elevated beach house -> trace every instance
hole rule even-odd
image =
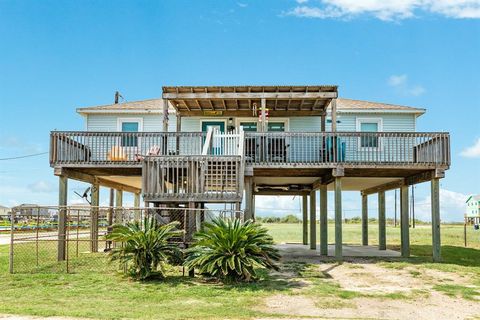
[[[357,191],[362,193],[363,245],[368,245],[368,219],[367,196],[379,194],[379,249],[386,249],[385,220],[385,191],[399,188],[401,196],[401,252],[403,256],[409,256],[408,186],[422,182],[431,181],[433,240],[433,258],[440,259],[439,179],[443,177],[450,164],[449,133],[416,133],[416,119],[425,113],[425,109],[338,98],[337,86],[226,86],[218,87],[181,86],[177,87],[163,87],[162,98],[101,106],[78,108],[77,112],[85,118],[85,132],[52,132],[50,162],[60,180],[60,205],[66,205],[66,179],[74,179],[92,183],[94,192],[101,186],[117,189],[117,204],[122,191],[134,192],[136,207],[142,198],[147,207],[179,207],[200,208],[209,203],[232,203],[239,211],[243,202],[245,219],[255,218],[255,195],[303,195],[304,225],[304,240],[315,250],[317,241],[316,196],[318,189],[320,198],[320,253],[327,255],[327,192],[333,191],[335,196],[335,255],[340,260],[342,256],[342,190]],[[98,204],[98,196],[93,196],[92,205]],[[201,224],[201,216],[192,223]]]
[[[466,202],[466,207],[465,218],[466,222],[476,224],[480,224],[480,195],[472,195],[470,196],[469,196]]]

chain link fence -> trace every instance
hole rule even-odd
[[[145,217],[154,216],[159,224],[165,224],[176,221],[179,229],[183,231],[181,236],[172,240],[182,247],[188,246],[192,239],[193,233],[200,228],[201,224],[216,217],[225,218],[238,218],[243,219],[243,212],[231,210],[221,210],[178,208],[125,208],[82,206],[38,206],[12,208],[10,219],[10,273],[71,273],[88,271],[103,272],[115,267],[107,262],[107,254],[113,247],[122,244],[109,242],[105,236],[111,231],[114,224],[124,224],[135,221],[143,221]]]

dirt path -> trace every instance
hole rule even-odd
[[[457,274],[411,266],[401,269],[385,268],[371,260],[361,259],[351,259],[343,264],[319,260],[318,256],[313,258],[306,255],[285,253],[284,258],[284,263],[293,262],[306,262],[314,265],[320,274],[326,275],[324,280],[326,284],[333,283],[350,292],[358,293],[358,297],[343,299],[339,297],[322,295],[320,287],[318,297],[315,293],[315,288],[305,291],[309,287],[296,289],[296,294],[278,294],[267,298],[258,310],[265,312],[292,319],[306,317],[352,319],[416,319],[420,320],[441,319],[480,319],[480,296],[478,301],[466,300],[460,297],[451,297],[433,289],[435,284],[441,284],[470,285],[467,279]]]

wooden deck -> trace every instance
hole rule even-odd
[[[283,186],[302,185],[312,189],[319,184],[329,184],[338,176],[353,178],[376,178],[379,185],[374,187],[395,187],[408,180],[411,184],[426,181],[448,169],[450,164],[450,141],[448,133],[360,132],[235,132],[228,134],[211,131],[207,133],[197,132],[144,132],[134,133],[112,132],[51,132],[50,162],[58,175],[66,174],[76,179],[89,182],[99,178],[108,186],[121,188],[115,181],[126,184],[135,177],[139,179],[134,191],[143,193],[145,201],[162,202],[240,202],[244,193],[244,177],[252,177],[257,185],[264,186],[272,195],[271,186]],[[361,191],[372,188],[372,179],[361,188],[362,181],[357,180],[351,185]],[[133,177],[126,182],[121,181],[120,177]]]

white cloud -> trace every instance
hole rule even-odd
[[[392,87],[399,93],[403,95],[410,96],[418,96],[422,95],[425,91],[424,87],[420,85],[410,85],[408,80],[408,76],[406,74],[403,74],[399,75],[394,75],[390,76],[387,80],[387,84]]]
[[[237,5],[242,8],[244,8],[248,6],[248,4],[247,3],[237,2]]]
[[[52,185],[50,183],[43,180],[40,180],[28,185],[27,187],[31,192],[38,193],[48,193],[53,191],[54,189]]]
[[[422,13],[429,13],[438,14],[446,17],[459,19],[468,18],[480,18],[480,0],[391,0],[387,1],[383,0],[320,0],[319,6],[307,6],[305,0],[295,0],[299,5],[284,14],[300,17],[317,18],[323,19],[332,18],[338,18],[349,19],[363,15],[371,16],[384,21],[395,21],[415,17]]]
[[[480,138],[478,138],[475,143],[471,146],[466,148],[461,152],[461,156],[471,158],[480,158]]]
[[[407,75],[403,74],[404,75],[394,75],[390,76],[388,80],[388,84],[391,86],[400,86],[405,84],[407,80]]]
[[[465,209],[465,201],[467,200],[468,196],[464,194],[444,189],[440,189],[440,206],[441,220],[444,222],[459,221],[463,220]],[[431,221],[431,198],[429,195],[418,201],[415,204],[416,214],[416,218],[425,221]]]

